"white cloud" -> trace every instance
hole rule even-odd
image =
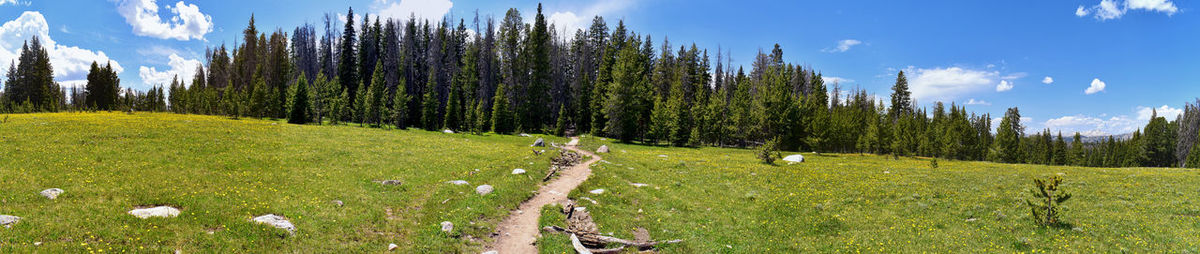
[[[910,89],[914,98],[920,101],[928,102],[939,101],[951,101],[963,95],[979,92],[986,91],[996,84],[998,80],[1013,79],[1023,77],[1023,73],[1003,75],[998,71],[976,70],[957,67],[924,69],[910,66],[905,71],[909,76]],[[1001,81],[1011,86],[1010,81]]]
[[[999,92],[1004,92],[1013,89],[1013,87],[1012,83],[1006,80],[1001,80],[1001,81],[996,87],[996,91]]]
[[[822,81],[827,84],[840,83],[848,83],[855,82],[853,81],[855,80],[838,77],[832,76],[822,76]]]
[[[986,101],[980,100],[976,100],[973,98],[971,99],[969,99],[966,103],[966,105],[977,105],[990,106],[991,104],[991,103]]]
[[[111,62],[113,69],[118,73],[123,72],[122,66],[116,61],[111,59],[102,51],[94,51],[77,47],[58,44],[49,35],[50,27],[44,16],[40,12],[32,11],[26,11],[15,19],[4,23],[0,28],[0,60],[0,70],[6,71],[19,55],[21,49],[25,42],[35,36],[39,38],[50,57],[51,65],[53,66],[55,79],[64,85],[77,85],[86,80],[86,75],[93,61],[101,63]]]
[[[400,0],[396,1],[390,0],[376,0],[370,8],[372,14],[385,18],[391,18],[405,20],[413,16],[420,20],[440,21],[450,10],[454,6],[450,0]]]
[[[1052,77],[1048,76],[1045,76],[1041,82],[1045,84],[1052,84],[1054,81]]]
[[[1099,92],[1104,91],[1106,87],[1106,83],[1102,81],[1097,78],[1092,81],[1089,87],[1085,90],[1085,94],[1093,94]]]
[[[823,52],[836,53],[845,52],[849,50],[854,46],[862,44],[860,40],[849,39],[838,41],[836,48],[826,49],[822,50]]]
[[[1147,121],[1151,120],[1151,116],[1156,112],[1158,116],[1165,117],[1169,121],[1175,120],[1177,117],[1183,113],[1183,109],[1169,107],[1168,105],[1163,105],[1157,108],[1141,106],[1138,107],[1138,115],[1137,120],[1143,121]]]
[[[181,82],[186,83],[195,75],[196,67],[202,63],[196,59],[185,59],[175,54],[170,54],[168,65],[169,69],[162,71],[158,71],[155,67],[139,66],[139,76],[147,86],[156,86],[161,85],[166,86],[170,85],[172,79],[178,76]]]
[[[1083,17],[1093,13],[1095,18],[1101,20],[1117,19],[1123,16],[1131,10],[1142,10],[1150,12],[1155,12],[1164,13],[1170,16],[1178,12],[1178,7],[1170,0],[1101,0],[1100,4],[1090,7],[1080,6],[1075,10],[1075,15],[1079,17]]]
[[[572,36],[577,29],[586,29],[591,23],[593,17],[599,15],[601,16],[622,10],[635,3],[631,0],[609,0],[607,1],[598,1],[590,5],[575,10],[557,11],[550,13],[547,17],[548,23],[555,25],[555,29],[559,31],[564,31],[567,36]],[[549,12],[549,10],[543,10],[543,12]]]
[[[31,3],[31,1],[27,1],[9,0],[0,0],[0,6],[5,5],[11,4],[14,5],[22,5],[29,6]]]
[[[1099,136],[1118,135],[1132,132],[1143,128],[1150,118],[1154,111],[1157,111],[1158,115],[1164,117],[1169,121],[1174,120],[1178,115],[1182,113],[1182,109],[1174,108],[1167,105],[1156,107],[1137,106],[1133,116],[1127,114],[1125,115],[1109,116],[1105,113],[1098,116],[1077,115],[1065,116],[1048,120],[1044,122],[1044,126],[1055,131],[1061,131],[1066,135],[1078,132],[1086,136]]]
[[[186,4],[182,1],[177,2],[174,6],[169,5],[163,6],[173,14],[168,21],[164,21],[159,15],[159,8],[155,0],[118,0],[118,13],[125,18],[126,22],[131,25],[135,35],[164,39],[172,39],[184,41],[194,39],[203,40],[205,35],[213,30],[212,17],[201,12],[196,4]]]

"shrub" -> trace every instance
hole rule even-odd
[[[760,150],[757,156],[761,160],[766,164],[773,164],[777,158],[781,157],[778,148],[779,144],[778,138],[772,138],[760,146]]]
[[[1040,226],[1053,226],[1062,225],[1059,217],[1061,210],[1061,204],[1071,198],[1071,194],[1059,189],[1059,186],[1062,182],[1062,178],[1058,176],[1053,176],[1046,179],[1034,179],[1035,187],[1031,192],[1035,199],[1026,200],[1027,205],[1031,207],[1031,214],[1035,223]]]
[[[937,158],[933,158],[930,163],[931,168],[935,169],[939,167],[938,163],[938,159]]]

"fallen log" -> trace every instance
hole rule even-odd
[[[666,244],[673,244],[682,242],[683,240],[679,239],[666,241],[655,241],[639,242],[613,237],[606,236],[588,232],[578,232],[556,226],[548,226],[543,228],[544,231],[564,233],[571,234],[573,244],[578,246],[576,248],[577,252],[581,248],[589,250],[589,253],[602,253],[597,250],[589,249],[582,245],[579,235],[583,235],[583,238],[590,238],[606,244],[618,244],[623,246],[619,248],[614,248],[618,251],[631,246],[640,249],[644,249],[653,248],[659,245]],[[602,249],[606,251],[611,249]]]

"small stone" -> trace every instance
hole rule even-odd
[[[494,191],[494,188],[490,185],[488,185],[484,184],[486,185],[481,185],[476,188],[476,192],[480,195],[486,195]]]
[[[1072,231],[1077,232],[1081,232],[1085,231],[1081,228],[1079,227],[1076,227],[1072,228]]]
[[[666,155],[661,154],[657,156],[663,158],[668,158],[668,156]]]
[[[334,204],[338,207],[342,207],[344,204],[344,202],[340,200],[333,200],[332,203]]]
[[[455,132],[451,130],[447,129],[443,130],[443,133],[450,134],[454,134]]]
[[[3,226],[7,228],[11,228],[14,224],[18,223],[22,218],[20,217],[8,215],[0,215],[0,226]]]
[[[784,157],[783,160],[784,161],[791,163],[797,163],[804,162],[804,158],[803,155],[798,154],[795,154]]]
[[[446,182],[455,185],[464,185],[468,184],[468,182],[464,180],[452,180],[454,181],[450,181]]]
[[[596,189],[589,191],[589,193],[598,195],[601,194],[602,194],[606,191],[603,189]]]
[[[43,244],[43,242],[35,242],[34,244],[35,246],[39,246]]]
[[[533,144],[532,146],[539,147],[545,147],[545,142],[543,138],[538,138]]]
[[[127,213],[141,219],[146,219],[154,217],[165,218],[177,217],[181,212],[176,208],[168,206],[156,206],[158,207],[134,209]]]
[[[402,184],[401,181],[397,180],[385,180],[380,182],[383,185],[393,186],[397,186]]]
[[[498,254],[498,251],[492,250],[491,251],[487,251],[480,254]]]
[[[441,230],[448,233],[452,231],[454,227],[453,223],[452,223],[448,221],[444,221],[440,223],[441,227]]]
[[[531,135],[526,133],[520,133],[519,136],[522,137],[531,137]]]
[[[609,147],[606,146],[608,145],[602,145],[595,151],[598,153],[608,153],[609,151]]]
[[[294,225],[284,217],[272,214],[265,215],[253,218],[252,221],[261,224],[266,224],[277,228],[286,230],[290,234],[294,235],[296,229]]]
[[[648,184],[640,183],[631,183],[632,186],[640,188],[640,187],[644,187],[649,185]]]
[[[52,200],[55,199],[64,192],[64,190],[57,188],[52,188],[41,191],[40,194],[45,197]]]
[[[391,244],[389,244],[387,250],[389,251],[393,251],[399,248],[399,246],[393,243]]]
[[[517,169],[513,169],[511,174],[515,174],[513,175],[519,174],[523,174],[527,172],[525,170],[520,168],[515,168]]]
[[[977,220],[977,218],[969,218],[965,220],[968,222],[973,222]]]

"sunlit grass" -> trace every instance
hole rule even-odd
[[[1189,169],[1136,168],[1093,168],[1020,165],[940,160],[940,168],[932,169],[928,160],[852,154],[806,155],[808,163],[772,166],[759,163],[752,150],[716,148],[670,148],[608,143],[594,137],[582,140],[589,150],[606,143],[613,149],[593,169],[593,176],[569,196],[576,199],[587,197],[599,202],[580,201],[580,206],[587,206],[603,233],[632,240],[632,229],[644,226],[655,240],[684,239],[683,243],[660,247],[663,253],[782,253],[843,252],[891,253],[934,252],[994,253],[999,252],[1095,252],[1172,253],[1200,251],[1200,171]],[[1034,225],[1025,202],[1033,178],[1061,173],[1066,181],[1063,188],[1075,196],[1066,204],[1063,219],[1072,225],[1065,228],[1041,228]],[[543,250],[564,250],[570,242],[544,241]],[[600,188],[608,190],[598,196],[587,191]],[[635,187],[630,183],[646,183],[646,187]]]
[[[232,120],[224,117],[147,113],[56,113],[11,115],[0,127],[0,213],[25,218],[11,229],[0,228],[0,253],[23,252],[117,252],[122,251],[165,252],[314,252],[335,253],[384,251],[389,243],[397,243],[404,252],[477,252],[506,212],[531,195],[541,179],[508,173],[514,168],[525,168],[531,176],[545,175],[549,155],[533,156],[528,146],[535,138],[500,135],[481,136],[410,130],[390,130],[340,126],[289,125],[278,121],[256,120]],[[178,218],[141,220],[124,213],[141,205],[170,205],[183,209]],[[298,227],[297,235],[248,222],[252,217],[269,213],[285,216]],[[66,190],[57,200],[47,200],[37,193],[52,186]],[[475,195],[474,186],[492,184],[497,190],[488,196]],[[456,228],[449,235],[440,231],[439,222],[452,221]],[[374,180],[401,179],[402,186],[383,186]],[[471,183],[462,187],[444,182],[461,179]],[[342,200],[346,206],[337,207],[332,200]],[[549,137],[548,141],[565,142],[562,138]]]

